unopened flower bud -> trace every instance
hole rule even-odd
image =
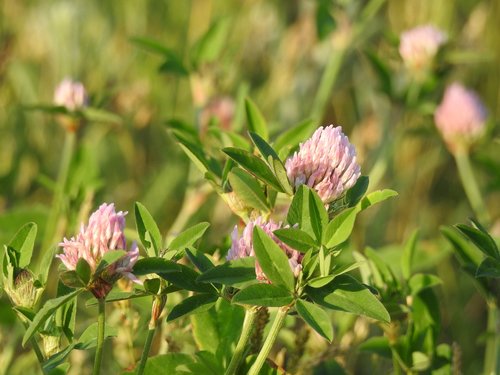
[[[74,111],[84,107],[87,105],[87,95],[84,87],[82,83],[68,79],[64,79],[57,87],[54,93],[54,104],[65,107],[70,111]]]
[[[149,329],[154,329],[156,326],[157,322],[161,315],[165,306],[167,299],[167,295],[165,294],[161,294],[163,295],[158,295],[154,296],[151,315],[151,319],[149,325]]]
[[[5,285],[5,290],[15,307],[16,306],[23,307],[31,309],[36,305],[44,289],[36,285],[37,283],[30,271],[22,268],[12,280],[8,280]]]
[[[436,125],[443,138],[451,152],[455,152],[458,146],[467,148],[475,142],[484,132],[487,113],[478,96],[473,92],[466,89],[457,82],[447,87],[442,101],[435,112],[434,117]]]
[[[46,357],[48,358],[59,352],[61,349],[60,347],[61,337],[60,335],[46,334],[40,334],[40,335],[42,339],[43,347],[44,352]]]
[[[405,64],[409,70],[416,73],[428,70],[432,64],[433,60],[439,49],[447,40],[447,36],[443,32],[431,25],[424,25],[406,31],[401,34],[399,49],[400,54]]]

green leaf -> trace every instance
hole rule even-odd
[[[368,188],[369,182],[369,176],[360,176],[353,187],[348,190],[346,194],[346,199],[349,207],[353,207],[357,205],[360,200],[362,199]]]
[[[401,265],[403,277],[407,280],[411,277],[411,267],[413,260],[419,235],[419,230],[417,229],[413,231],[410,237],[407,241],[403,250],[401,261]]]
[[[145,248],[149,257],[158,256],[162,248],[162,237],[159,229],[154,219],[145,206],[138,202],[135,202],[135,215],[137,231],[139,235],[141,242]]]
[[[249,131],[249,135],[252,141],[257,148],[261,154],[264,160],[268,161],[270,158],[280,160],[279,156],[269,143],[262,137],[260,135],[253,131]],[[272,165],[268,164],[271,168],[272,168]]]
[[[252,305],[270,307],[279,307],[288,305],[293,302],[293,296],[289,291],[281,286],[271,284],[259,283],[247,287],[238,292],[232,299],[232,303],[247,305]]]
[[[222,149],[222,151],[244,168],[247,171],[262,181],[270,186],[274,189],[279,192],[284,192],[279,181],[264,161],[245,150],[231,147]]]
[[[366,257],[370,260],[370,265],[372,269],[374,275],[377,275],[377,277],[383,280],[377,280],[376,285],[380,287],[389,286],[396,284],[396,278],[393,273],[389,266],[385,263],[376,251],[368,247],[365,249],[365,253]]]
[[[87,107],[80,110],[83,116],[87,121],[97,123],[108,123],[119,124],[123,121],[121,117],[111,112],[106,111],[98,108]]]
[[[38,312],[35,316],[33,320],[28,327],[23,337],[22,345],[25,346],[26,342],[34,335],[43,323],[54,313],[57,308],[70,301],[84,290],[82,289],[78,289],[66,295],[53,299],[46,301],[42,308]]]
[[[333,340],[333,327],[330,318],[326,312],[320,307],[310,302],[303,300],[299,299],[296,303],[296,309],[301,318],[319,334],[330,342]]]
[[[464,237],[464,236],[459,233],[459,231],[452,227],[448,227],[442,226],[440,230],[442,234],[452,245],[462,264],[469,265],[473,267],[473,268],[477,268],[481,261],[482,257],[481,253],[474,248]]]
[[[263,229],[256,225],[253,230],[253,246],[258,261],[267,278],[275,285],[284,287],[290,291],[294,291],[295,281],[294,276],[290,267],[287,256],[283,250],[265,233]]]
[[[159,294],[161,286],[161,282],[159,278],[151,278],[153,279],[148,279],[144,280],[143,286],[146,292],[154,295]]]
[[[427,274],[419,274],[421,273],[413,275],[409,280],[408,283],[412,295],[418,295],[422,290],[436,286],[442,283],[441,279],[435,275]]]
[[[93,348],[97,345],[98,325],[97,323],[93,323],[85,329],[85,330],[80,336],[76,345],[76,349],[85,350]],[[104,333],[105,339],[107,338],[114,337],[118,336],[118,329],[107,324],[105,326]]]
[[[244,257],[234,260],[232,260],[208,270],[197,278],[197,282],[208,283],[218,283],[230,286],[234,286],[256,280],[255,267],[255,257]]]
[[[194,248],[190,248],[192,249],[186,249],[186,255],[193,264],[197,267],[200,272],[204,272],[209,270],[213,268],[215,266],[214,265],[210,259],[201,251]]]
[[[477,277],[500,278],[500,262],[493,258],[489,257],[488,257],[484,259],[484,260],[479,266],[477,269],[476,273],[476,277]]]
[[[106,252],[102,257],[95,271],[94,275],[99,275],[105,268],[114,263],[123,257],[127,254],[127,251],[123,250],[113,250]]]
[[[395,191],[390,189],[383,189],[385,190],[381,190],[373,192],[364,197],[359,203],[358,205],[360,209],[360,210],[364,210],[371,206],[381,202],[387,199],[398,195],[399,194]]]
[[[167,318],[167,322],[170,322],[183,316],[184,316],[201,312],[206,311],[214,305],[218,298],[218,296],[213,294],[198,294],[185,299],[179,304],[173,307],[170,313]]]
[[[240,168],[233,168],[228,176],[229,181],[233,190],[238,197],[246,206],[251,207],[264,213],[268,213],[270,209],[268,203],[261,186],[254,177]]]
[[[332,248],[344,242],[348,239],[352,232],[358,211],[354,206],[342,212],[329,222],[325,229],[325,233],[323,241],[324,245],[328,248]]]
[[[211,285],[207,284],[200,283],[196,280],[200,275],[199,273],[189,267],[181,264],[176,264],[180,268],[179,272],[172,272],[168,273],[158,272],[157,274],[164,279],[181,288],[186,290],[198,292],[203,293],[214,293],[217,291]]]
[[[117,289],[113,289],[106,297],[106,303],[132,299],[142,297],[149,296],[149,294],[145,292],[140,290],[136,290],[129,292],[125,292]],[[85,307],[90,307],[98,305],[98,302],[96,298],[92,297],[85,302]]]
[[[295,194],[288,212],[287,219],[290,225],[298,224],[301,230],[305,231],[306,233],[315,238],[320,242],[323,234],[323,229],[328,221],[328,215],[324,206],[316,192],[305,185],[300,185]]]
[[[89,283],[91,276],[92,271],[89,264],[88,263],[85,259],[81,258],[80,258],[77,263],[75,271],[82,282],[86,285]]]
[[[61,272],[59,276],[63,284],[71,288],[84,288],[87,286],[88,282],[83,281],[75,270],[69,270],[67,271]]]
[[[322,288],[317,289],[311,288],[307,288],[307,294],[315,303],[328,308],[352,313],[357,315],[361,315],[386,322],[390,322],[390,318],[389,314],[383,305],[370,290],[348,275],[342,275],[337,277],[329,284]]]
[[[245,107],[247,118],[248,123],[248,127],[250,131],[259,135],[263,139],[267,141],[269,139],[269,135],[267,125],[265,120],[260,111],[253,101],[249,98],[245,98]]]
[[[157,53],[163,55],[167,55],[172,52],[170,49],[161,44],[161,43],[151,39],[143,37],[132,37],[128,39],[132,43],[138,46],[151,52]]]
[[[315,240],[304,231],[300,229],[296,228],[284,228],[282,229],[276,229],[273,233],[280,240],[294,249],[303,253],[316,246]]]
[[[139,276],[156,273],[165,273],[180,272],[181,270],[180,266],[174,262],[163,258],[157,257],[141,258],[136,262],[133,268],[133,275]]]
[[[197,240],[201,238],[207,229],[211,225],[207,222],[203,222],[195,225],[185,230],[176,236],[169,245],[168,248],[171,250],[184,250],[184,249],[194,245]]]
[[[461,224],[457,224],[455,227],[465,236],[472,242],[486,255],[496,259],[500,261],[500,254],[496,245],[496,244],[489,234],[482,231],[466,225]]]
[[[144,375],[172,374],[179,375],[188,375],[193,373],[189,368],[194,363],[195,359],[192,355],[181,353],[169,353],[167,354],[155,356],[148,358],[145,369]]]
[[[224,49],[227,37],[229,34],[229,28],[230,24],[228,19],[223,18],[216,21],[212,24],[208,30],[190,49],[191,59],[194,66],[198,66],[202,64],[214,62],[219,56]]]
[[[419,371],[419,372],[428,369],[431,364],[431,359],[426,354],[421,352],[416,351],[412,353],[412,370]]]
[[[335,277],[335,275],[327,275],[325,276],[321,276],[313,278],[307,281],[307,285],[313,288],[320,288],[326,285],[332,281]]]
[[[170,52],[172,53],[165,55],[165,59],[158,69],[159,73],[170,73],[181,77],[185,77],[189,75],[189,71],[183,63],[181,59],[174,52]]]
[[[27,223],[18,230],[14,237],[10,242],[8,246],[14,249],[17,253],[18,259],[18,263],[16,266],[20,268],[26,268],[30,263],[35,242],[37,231],[37,225],[34,223]]]

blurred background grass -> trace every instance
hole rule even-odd
[[[209,219],[213,224],[205,247],[214,248],[224,243],[219,233],[228,233],[235,220],[214,194],[199,193],[204,203],[192,216],[186,208],[182,220],[173,223],[182,206],[187,185],[193,188],[195,198],[200,177],[166,130],[166,121],[175,118],[202,126],[204,109],[222,97],[234,102],[236,109],[230,125],[238,131],[244,128],[240,99],[246,94],[253,98],[269,122],[274,135],[311,116],[320,125],[341,124],[358,149],[364,174],[370,173],[375,186],[393,188],[400,193],[399,198],[365,215],[356,230],[355,247],[369,245],[379,248],[387,261],[398,258],[398,247],[415,228],[421,228],[419,267],[434,270],[442,279],[443,342],[457,342],[462,349],[463,373],[476,373],[481,366],[482,348],[479,337],[485,326],[485,308],[470,281],[460,272],[446,242],[440,238],[439,226],[464,221],[471,213],[452,160],[435,131],[431,113],[408,106],[380,90],[381,82],[368,58],[373,53],[386,64],[395,78],[392,83],[399,86],[402,66],[397,50],[399,32],[417,25],[431,23],[445,31],[450,37],[446,82],[437,83],[424,104],[435,104],[440,100],[443,83],[459,80],[477,91],[488,108],[492,125],[498,122],[500,107],[500,1],[445,0],[371,1],[373,15],[366,10],[367,1],[288,0],[98,1],[2,0],[0,8],[0,243],[6,243],[22,223],[35,220],[43,233],[63,146],[64,132],[51,115],[25,109],[30,105],[51,103],[55,86],[66,76],[82,81],[89,92],[91,105],[118,114],[123,121],[116,123],[87,123],[79,133],[78,165],[85,170],[70,179],[68,235],[88,212],[103,201],[115,202],[119,209],[132,211],[133,201],[141,201],[158,220],[163,233],[180,230],[186,223]],[[133,38],[148,37],[171,49],[186,64],[192,47],[215,21],[224,24],[221,54],[188,77],[159,70],[163,59],[132,42]],[[500,158],[498,151],[498,131],[492,130],[474,154],[474,164],[493,218],[500,214]],[[337,52],[340,69],[328,91],[325,106],[314,112],[318,90],[325,78],[324,69]],[[383,158],[388,147],[393,158]],[[494,225],[498,237],[500,224]]]

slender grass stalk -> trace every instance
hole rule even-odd
[[[137,371],[137,375],[142,375],[144,371],[145,367],[149,354],[154,336],[158,325],[156,323],[153,327],[149,327],[147,336],[146,340],[141,357]]]
[[[498,361],[499,344],[500,330],[500,315],[495,301],[488,301],[487,306],[488,306],[487,335],[485,354],[484,369],[484,375],[493,375],[498,373],[497,371],[499,366]]]
[[[391,347],[392,359],[393,365],[394,375],[401,375],[401,369],[399,363],[398,355],[395,349],[396,348]]]
[[[96,351],[93,371],[93,375],[99,375],[101,367],[102,358],[103,350],[104,337],[105,323],[105,298],[98,298],[98,327],[97,346]]]
[[[465,150],[458,150],[454,155],[457,166],[463,187],[464,187],[465,192],[475,214],[482,223],[487,224],[490,222],[490,217],[485,204],[472,169],[468,152]]]
[[[258,310],[253,308],[250,308],[246,310],[241,334],[232,358],[225,372],[225,375],[231,375],[236,374],[236,372],[245,352],[248,343],[251,337]]]
[[[273,346],[276,339],[280,330],[283,326],[287,315],[290,308],[289,306],[279,308],[272,325],[269,333],[258,355],[256,360],[250,369],[247,375],[257,375],[260,371]]]
[[[336,81],[343,60],[345,55],[345,49],[333,49],[326,66],[321,79],[319,87],[312,106],[311,116],[314,121],[320,122],[325,109],[333,87]]]
[[[59,237],[57,231],[58,224],[63,205],[64,195],[68,177],[69,169],[75,148],[76,140],[76,133],[73,131],[66,131],[59,170],[52,203],[51,209],[48,217],[46,229],[42,246],[43,251],[47,249],[53,244],[55,238]]]

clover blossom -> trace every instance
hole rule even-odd
[[[353,145],[349,142],[348,137],[344,135],[340,126],[336,127],[331,125],[326,127],[317,129],[309,140],[304,143],[300,144],[299,151],[287,160],[285,164],[288,177],[294,189],[298,188],[300,185],[305,184],[316,191],[324,203],[327,204],[341,197],[344,192],[355,184],[360,175],[360,167],[356,159],[356,151]]]
[[[86,91],[82,83],[66,78],[58,85],[54,93],[54,104],[65,107],[70,111],[74,111],[86,106],[87,102],[87,96]]]
[[[478,96],[473,92],[468,90],[458,83],[454,83],[446,88],[442,101],[435,112],[434,117],[436,125],[447,145],[452,150],[456,147],[457,142],[468,145],[481,136],[485,129],[485,123],[487,115],[486,110]]]
[[[124,233],[126,212],[115,212],[114,204],[109,204],[104,203],[90,216],[87,228],[83,226],[77,236],[70,239],[65,239],[59,244],[63,249],[63,253],[56,255],[63,263],[68,270],[75,270],[79,260],[84,259],[90,267],[93,277],[103,256],[109,251],[126,249],[126,241]],[[132,269],[139,256],[139,251],[137,246],[134,242],[125,256],[108,266],[99,278],[110,288],[115,280],[120,276],[124,276],[135,282],[139,282],[137,278],[132,274]]]
[[[283,227],[281,223],[276,223],[271,220],[267,222],[263,221],[262,217],[258,217],[256,220],[248,222],[242,233],[240,238],[238,228],[236,225],[231,235],[232,243],[231,247],[226,257],[227,260],[233,260],[250,256],[255,256],[255,252],[253,246],[253,230],[256,225],[263,229],[266,234],[270,236],[273,240],[285,253],[287,255],[290,267],[296,278],[302,269],[301,260],[302,262],[303,254],[295,250],[278,239],[273,233],[276,230],[282,228],[287,228],[288,226]],[[270,283],[257,260],[255,264],[256,279]]]
[[[409,68],[416,71],[429,67],[434,57],[437,53],[439,49],[447,40],[446,34],[432,25],[422,25],[406,31],[401,34],[400,39],[399,52],[403,60],[408,67]]]

